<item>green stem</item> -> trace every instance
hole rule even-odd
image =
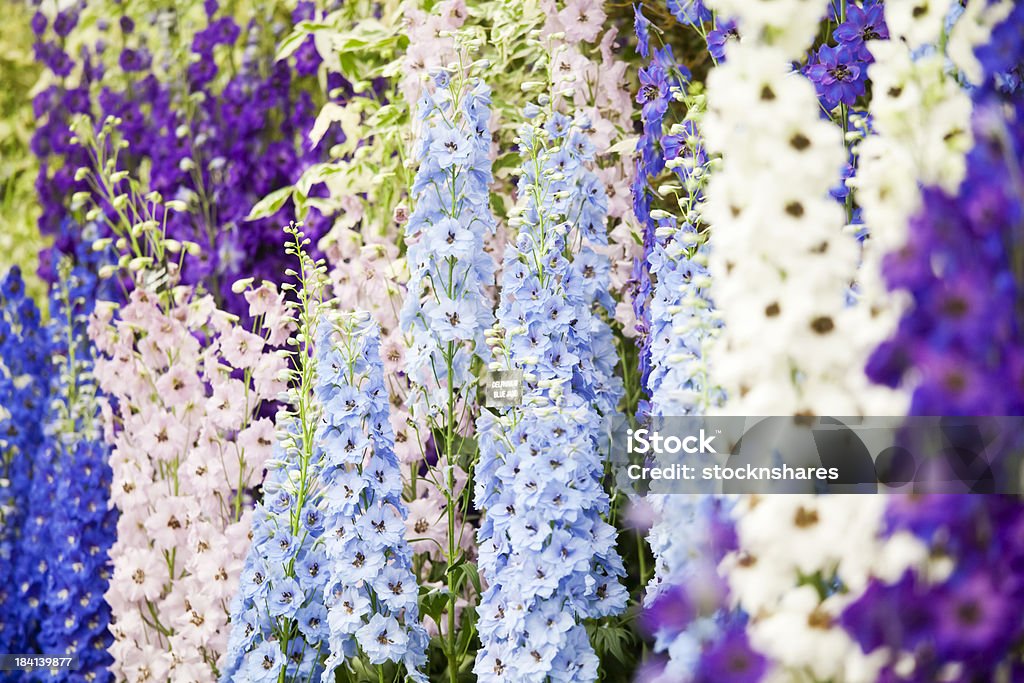
[[[454,342],[449,342],[445,357],[448,389],[445,431],[446,483],[446,505],[448,550],[446,561],[447,568],[448,606],[448,629],[447,640],[449,679],[450,683],[457,683],[459,663],[455,637],[456,615],[456,593],[455,576],[451,569],[455,562],[456,547],[455,528],[455,501],[453,495],[455,485],[453,468],[454,464],[453,450],[455,423],[455,391],[452,379],[454,350]]]

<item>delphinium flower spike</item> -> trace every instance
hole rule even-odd
[[[51,374],[49,329],[41,322],[39,309],[28,295],[19,269],[14,267],[0,281],[0,519],[3,523],[0,527],[0,650],[9,653],[30,652],[27,631],[41,596],[25,596],[36,602],[31,604],[21,598],[17,563],[18,547],[27,524],[34,464],[38,457],[49,396]]]
[[[484,411],[479,418],[480,460],[477,466],[476,505],[486,513],[478,535],[481,573],[490,585],[481,598],[479,632],[482,644],[474,669],[480,681],[596,680],[598,662],[581,621],[619,613],[625,606],[626,592],[618,580],[625,572],[615,549],[615,530],[602,519],[609,501],[599,482],[602,473],[600,421],[615,411],[622,388],[601,375],[602,366],[586,362],[585,335],[604,324],[596,310],[606,284],[606,271],[587,243],[604,241],[599,195],[592,194],[587,118],[572,118],[550,108],[550,99],[542,98],[543,105],[528,105],[518,137],[523,162],[514,221],[520,232],[506,249],[497,329],[488,336],[493,355],[492,370],[524,370],[524,403],[494,414]]]
[[[403,489],[400,464],[394,452],[394,434],[389,421],[388,397],[380,354],[380,329],[367,313],[332,315],[322,322],[318,335],[319,374],[316,391],[325,415],[317,435],[323,454],[322,475],[324,490],[324,543],[328,562],[325,591],[331,657],[327,660],[325,679],[349,659],[360,653],[372,667],[391,662],[403,664],[407,680],[426,683],[423,667],[426,661],[427,632],[419,621],[418,588],[412,569],[412,552],[406,537],[406,506],[401,497]]]
[[[405,507],[401,499],[402,481],[388,414],[388,399],[379,352],[379,330],[366,314],[338,315],[324,301],[327,271],[322,261],[313,261],[305,250],[309,240],[293,227],[288,251],[300,260],[295,310],[298,330],[288,407],[278,415],[279,443],[264,484],[264,500],[254,513],[253,543],[243,571],[241,589],[232,608],[233,630],[223,680],[266,680],[306,681],[333,680],[336,667],[402,663],[412,680],[424,680],[420,670],[425,661],[426,633],[418,621],[418,592],[405,533]]]
[[[707,267],[712,232],[700,213],[711,165],[699,127],[706,101],[696,86],[687,82],[681,67],[672,63],[670,49],[657,52],[647,73],[665,81],[666,93],[647,95],[664,101],[644,126],[649,143],[641,143],[644,176],[634,181],[635,191],[648,202],[661,196],[664,209],[649,207],[651,228],[645,267],[651,281],[649,359],[646,389],[651,397],[647,416],[656,430],[663,420],[677,420],[684,416],[703,416],[722,404],[725,395],[715,383],[708,361],[709,351],[720,331],[721,321],[709,298],[710,278]],[[724,617],[721,585],[715,579],[713,560],[723,552],[716,546],[715,528],[725,523],[730,501],[710,495],[672,492],[672,482],[653,482],[641,505],[650,505],[655,516],[647,538],[656,564],[644,598],[643,622],[655,639],[655,652],[667,655],[657,681],[684,680],[695,673],[703,647],[720,635],[719,623]],[[687,22],[700,22],[705,13],[695,8]],[[638,31],[644,31],[642,8],[637,8]],[[673,175],[659,178],[663,169]],[[658,194],[649,184],[658,182]],[[686,113],[676,114],[678,106]]]
[[[98,302],[87,329],[97,351],[94,374],[105,396],[104,435],[112,450],[109,462],[113,473],[111,500],[119,511],[117,540],[109,551],[115,568],[106,597],[113,615],[112,671],[117,678],[214,681],[220,668],[228,634],[227,622],[230,599],[236,594],[254,490],[272,446],[273,424],[259,416],[265,401],[276,399],[284,385],[279,376],[285,361],[271,350],[289,337],[291,325],[282,296],[270,283],[241,289],[248,303],[253,332],[238,324],[238,319],[218,308],[213,299],[177,282],[183,264],[197,253],[198,246],[166,237],[167,217],[183,207],[148,190],[116,165],[125,148],[115,119],[108,119],[98,130],[82,119],[76,127],[77,139],[93,160],[87,174],[96,194],[119,218],[110,226],[118,239],[101,241],[97,248],[112,246],[121,253],[115,263],[100,268],[101,277],[114,277],[129,290],[126,305]]]
[[[461,567],[463,526],[456,522],[468,508],[469,487],[457,487],[461,437],[470,425],[477,389],[471,368],[475,359],[485,356],[484,331],[494,319],[484,288],[493,283],[494,260],[484,249],[484,236],[496,228],[489,208],[491,90],[477,75],[479,62],[465,68],[437,70],[416,108],[420,131],[413,156],[419,165],[411,190],[414,209],[405,227],[409,272],[408,294],[399,320],[411,346],[405,358],[411,385],[410,402],[414,419],[427,425],[438,457],[438,465],[428,472],[444,495],[447,530],[444,555],[447,568]],[[448,598],[445,645],[450,681],[455,682],[464,654],[457,645],[457,599],[463,570],[446,571]],[[468,55],[474,45],[459,46]]]
[[[724,320],[723,332],[708,357],[716,379],[728,394],[720,413],[736,415],[790,414],[801,416],[870,414],[888,392],[872,390],[862,371],[868,349],[851,351],[844,340],[854,338],[871,312],[846,300],[849,283],[855,279],[859,253],[855,237],[845,232],[846,212],[830,195],[847,158],[841,129],[820,116],[820,105],[813,83],[793,71],[792,60],[804,54],[818,30],[827,3],[787,0],[781,5],[758,1],[716,0],[708,5],[736,21],[742,40],[727,47],[725,62],[714,67],[707,79],[708,111],[702,126],[709,151],[723,157],[709,181],[703,214],[715,231],[710,259],[711,295]],[[744,496],[735,506],[737,549],[723,560],[732,600],[751,617],[744,636],[781,671],[809,671],[818,679],[845,677],[874,664],[834,623],[845,597],[829,587],[839,582],[852,593],[862,590],[881,545],[876,539],[884,503],[880,498],[773,494],[762,500]],[[820,573],[825,578],[820,593],[800,578]]]
[[[285,406],[276,415],[277,439],[263,484],[263,499],[254,510],[251,533],[252,543],[245,560],[239,590],[231,606],[231,632],[221,681],[316,681],[322,676],[328,651],[324,588],[327,572],[323,541],[325,493],[321,477],[321,464],[324,452],[316,437],[322,420],[328,418],[316,393],[322,354],[317,352],[317,335],[324,313],[325,266],[322,261],[314,261],[307,251],[309,238],[295,226],[287,227],[286,252],[297,262],[298,270],[288,270],[298,282],[282,286],[285,291],[295,291],[295,300],[287,305],[298,329],[288,356],[291,366],[288,373],[291,383]]]
[[[86,320],[94,305],[98,283],[93,269],[65,259],[59,266],[60,276],[53,286],[50,305],[55,373],[44,438],[35,466],[32,507],[19,553],[23,561],[19,579],[20,599],[24,605],[39,604],[33,616],[37,629],[33,636],[39,653],[78,657],[77,669],[53,669],[45,680],[77,680],[79,676],[98,682],[112,681],[108,648],[113,640],[109,631],[110,609],[103,598],[112,574],[108,553],[116,534],[117,512],[108,503],[111,482],[110,451],[103,439],[96,384],[92,376],[92,352],[86,337]]]

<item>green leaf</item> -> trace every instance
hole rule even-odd
[[[448,597],[447,592],[437,588],[429,588],[421,586],[419,592],[419,602],[421,614],[427,616],[436,621],[441,617],[448,604]]]
[[[276,214],[292,195],[293,186],[286,186],[267,195],[257,202],[251,210],[245,220],[250,221],[256,220]]]
[[[620,624],[607,621],[587,623],[586,627],[596,654],[603,659],[609,656],[619,662],[627,663],[632,655],[630,654],[635,648],[630,647],[634,644],[634,636],[630,629]]]
[[[275,56],[275,61],[280,61],[288,58],[301,46],[308,34],[307,32],[298,30],[293,30],[291,34],[282,41]]]
[[[458,572],[462,566],[466,563],[466,555],[462,554],[455,563],[454,563],[447,568],[445,574],[452,574]]]

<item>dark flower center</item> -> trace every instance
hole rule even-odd
[[[975,602],[967,602],[959,605],[956,612],[959,621],[966,625],[976,625],[981,621],[982,611],[979,605]]]
[[[828,72],[837,80],[842,81],[846,80],[850,77],[851,73],[847,65],[843,64],[839,64]]]

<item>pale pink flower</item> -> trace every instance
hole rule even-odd
[[[250,469],[261,470],[264,464],[272,454],[275,437],[275,430],[273,421],[267,418],[262,418],[257,420],[240,432],[236,441],[237,445],[242,451],[242,456]]]
[[[117,530],[117,552],[111,552],[111,557],[114,558],[121,555],[130,548],[145,547],[148,551],[150,543],[144,527],[144,522],[149,513],[149,508],[145,502],[136,509],[135,514],[123,515],[118,519]]]
[[[223,474],[223,468],[218,461],[210,457],[209,448],[192,448],[181,464],[179,472],[179,478],[183,479],[185,489],[204,499],[213,497],[224,488],[226,478]]]
[[[615,58],[613,48],[618,32],[616,28],[612,27],[602,37],[600,45],[601,61],[601,68],[597,70],[598,82],[598,105],[605,109],[612,115],[618,114],[620,118],[618,122],[624,124],[630,120],[629,116],[632,111],[633,99],[630,90],[626,85],[629,81],[626,74],[627,68],[627,62]]]
[[[397,329],[386,336],[382,341],[380,349],[380,354],[385,370],[385,376],[390,376],[401,372],[404,367],[405,359],[405,344],[400,332]]]
[[[184,324],[173,317],[174,311],[169,315],[163,315],[154,310],[152,315],[138,323],[145,332],[146,336],[155,347],[167,354],[175,354],[185,351],[180,345],[186,342],[185,338],[190,336]],[[192,345],[198,344],[193,340]]]
[[[193,553],[192,560],[193,565],[206,554],[214,550],[215,546],[220,544],[220,539],[221,531],[207,518],[202,518],[190,525],[188,532],[188,546]]]
[[[249,537],[251,526],[252,509],[248,507],[244,509],[240,519],[236,522],[227,524],[223,531],[223,536],[226,542],[226,547],[236,554],[237,558],[242,559],[248,550],[251,540]]]
[[[221,549],[211,549],[199,555],[191,567],[194,578],[203,589],[203,594],[207,599],[223,600],[231,600],[236,587],[230,580],[233,576],[237,576],[241,569],[241,561]]]
[[[636,328],[638,323],[632,304],[626,301],[621,301],[616,304],[615,315],[615,320],[621,325],[623,334],[629,338],[634,338],[638,333]]]
[[[186,446],[186,440],[188,436],[188,430],[184,424],[172,414],[164,412],[157,412],[151,416],[140,435],[139,446],[152,457],[160,461],[170,461],[183,452]]]
[[[234,327],[230,332],[220,338],[220,346],[223,358],[234,367],[240,369],[250,369],[260,360],[264,345],[264,341],[262,337],[246,331],[240,327]]]
[[[160,554],[154,551],[133,548],[127,550],[116,565],[112,582],[112,589],[117,589],[129,600],[133,601],[158,599],[168,575],[168,567]]]
[[[456,29],[462,26],[468,14],[465,0],[445,0],[436,6],[436,12],[449,29]]]
[[[111,324],[115,307],[111,302],[97,302],[87,324],[87,333],[94,344],[101,353],[110,353],[116,337],[114,328]]]
[[[566,36],[566,40],[570,42],[586,41],[591,42],[596,39],[606,18],[606,14],[601,7],[602,3],[598,0],[567,0],[564,8],[557,14]]]
[[[194,368],[182,363],[177,363],[156,380],[156,389],[165,405],[175,409],[197,404],[204,397],[204,389],[197,376]]]
[[[180,648],[180,652],[194,651],[203,646],[226,623],[226,619],[223,608],[219,603],[219,598],[214,598],[207,590],[207,584],[196,581],[196,590],[190,591],[184,602],[183,609],[175,621],[175,627],[180,634],[181,638],[188,647]]]
[[[423,458],[423,453],[420,443],[419,436],[410,421],[411,417],[408,412],[403,409],[397,409],[393,407],[391,414],[391,422],[395,435],[395,442],[394,451],[399,460],[404,463],[411,464],[420,462]]]
[[[126,659],[119,664],[125,680],[129,683],[162,683],[167,680],[170,668],[170,654],[162,649],[144,642],[140,642],[137,648],[126,653]]]
[[[206,410],[209,420],[218,428],[222,430],[241,430],[247,409],[246,388],[242,381],[235,379],[222,379],[215,385],[213,395],[206,401]]]
[[[208,641],[202,641],[190,643],[184,638],[177,638],[172,641],[172,652],[179,653],[185,653],[185,657],[175,662],[170,674],[173,681],[184,683],[213,683],[217,680],[207,663],[202,659],[197,646],[206,645]],[[174,647],[180,641],[182,647]],[[177,653],[175,657],[182,657]],[[191,646],[186,647],[186,643]]]
[[[263,282],[259,287],[247,290],[243,295],[249,305],[249,315],[254,318],[263,316],[272,311],[276,311],[280,309],[282,305],[282,297],[274,286],[268,282]]]
[[[206,295],[193,300],[185,307],[185,315],[181,321],[189,329],[198,329],[204,327],[208,322],[216,310],[216,304],[212,296]]]
[[[590,84],[596,79],[597,65],[592,62],[573,45],[560,51],[554,60],[553,69],[554,77],[553,90],[558,91],[569,90],[573,92],[573,101],[581,107],[586,105],[591,88]]]
[[[406,527],[406,536],[409,540],[412,551],[418,554],[443,554],[441,549],[446,548],[447,538],[446,526],[447,522],[446,516],[436,497],[419,497],[407,503],[408,515],[405,521]]]
[[[170,355],[170,350],[174,348],[174,343],[163,340],[156,336],[150,335],[139,340],[137,346],[143,362],[148,371],[146,374],[153,372],[161,372],[168,368],[171,362]]]
[[[114,447],[109,460],[112,471],[111,501],[119,510],[117,541],[111,551],[114,572],[107,596],[115,621],[112,671],[122,680],[216,680],[210,663],[220,658],[227,643],[227,608],[236,590],[242,559],[249,545],[248,533],[252,502],[247,492],[262,476],[262,461],[247,467],[242,479],[236,435],[246,440],[253,452],[246,457],[258,462],[266,458],[265,437],[274,431],[269,420],[258,420],[252,431],[243,430],[257,415],[262,399],[285,387],[277,377],[285,362],[268,347],[264,338],[238,327],[238,319],[215,308],[211,296],[195,297],[190,288],[175,288],[173,306],[142,290],[135,290],[125,308],[100,307],[90,321],[89,332],[100,340],[95,377],[111,400],[102,409],[105,439]],[[285,341],[291,321],[282,298],[268,285],[265,299],[253,296],[256,305],[264,305],[279,342]],[[143,600],[148,600],[162,623],[177,629],[170,639],[136,618]],[[255,378],[248,386],[225,362],[253,367]],[[173,576],[168,565],[173,555]]]
[[[285,342],[289,337],[295,326],[292,318],[285,309],[278,313],[273,311],[268,314],[264,321],[264,329],[267,333],[267,343],[274,347],[278,347],[283,346]]]
[[[260,359],[253,370],[252,377],[257,397],[262,400],[275,400],[281,393],[287,389],[287,382],[280,376],[287,366],[285,360],[281,356],[265,353]]]
[[[161,550],[171,550],[180,545],[183,546],[188,536],[188,528],[190,521],[190,508],[189,501],[180,497],[166,499],[160,503],[145,522],[144,526],[155,547]]]

